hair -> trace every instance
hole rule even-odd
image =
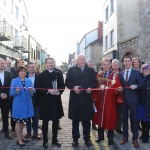
[[[112,62],[113,64],[115,62],[119,64],[119,60],[117,59],[113,59]]]
[[[54,61],[55,64],[55,60],[52,58],[50,57],[45,59],[45,65],[49,59],[50,60]]]
[[[12,64],[12,60],[10,59],[5,60],[8,61]]]
[[[1,58],[0,57],[0,61],[6,62],[5,61],[5,60]]]
[[[103,63],[104,62],[109,62],[111,65],[111,60],[108,58],[103,58],[101,62],[102,65]]]
[[[123,57],[123,62],[125,58],[129,58],[132,62],[132,60],[131,56],[126,55],[126,56]]]
[[[17,62],[19,63],[21,60],[24,61],[23,59],[19,59]]]
[[[22,66],[20,66],[16,69],[17,75],[20,71],[25,70],[26,72],[26,67]]]
[[[35,68],[36,66],[38,70],[37,74],[41,73],[40,72],[40,66],[37,64],[35,64]]]
[[[132,67],[134,67],[134,61],[137,60],[138,60],[139,64],[139,68],[140,66],[141,68],[142,64],[139,58],[135,57],[137,58],[133,58],[132,63]]]
[[[33,62],[29,62],[27,66],[28,68],[30,64],[35,64]]]

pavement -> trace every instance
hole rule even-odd
[[[79,145],[77,148],[73,148],[72,145],[72,133],[71,129],[72,125],[71,120],[68,119],[68,108],[69,94],[69,90],[66,89],[62,96],[62,100],[64,111],[65,116],[60,120],[60,124],[62,128],[63,129],[59,130],[58,137],[58,139],[62,145],[61,144],[61,148],[58,148],[51,145],[51,139],[52,135],[51,130],[51,122],[49,122],[49,147],[46,149],[49,150],[93,150],[135,150],[134,146],[133,148],[131,132],[129,132],[129,142],[123,145],[120,145],[119,143],[122,137],[123,136],[115,132],[114,142],[113,146],[108,146],[108,144],[107,135],[105,131],[105,140],[100,143],[99,144],[95,142],[95,140],[97,137],[97,131],[91,129],[91,140],[93,144],[93,146],[88,148],[85,144],[83,139],[82,132],[82,127],[80,123],[80,133],[81,135],[79,141]],[[10,131],[10,133],[13,137],[13,139],[11,140],[7,140],[4,136],[2,132],[0,132],[0,150],[17,150],[21,149],[28,150],[40,150],[44,149],[42,146],[42,140],[35,140],[29,139],[29,141],[26,145],[25,147],[21,148],[17,145],[16,144],[17,139],[15,133]],[[140,145],[140,149],[138,150],[150,150],[150,142],[146,144],[144,144],[139,140]],[[0,117],[0,130],[2,127],[1,114]],[[42,137],[42,133],[40,128],[39,130],[39,134],[41,134],[41,139]],[[24,134],[26,134],[26,129],[24,126]],[[41,121],[39,123],[41,126]],[[140,132],[139,135],[141,134]]]

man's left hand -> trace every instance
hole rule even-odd
[[[131,85],[130,88],[134,90],[135,89],[137,88],[137,85]]]
[[[91,88],[87,88],[86,92],[89,94],[91,93]]]

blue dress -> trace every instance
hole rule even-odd
[[[24,122],[28,121],[28,119],[33,117],[34,116],[34,112],[33,107],[31,95],[33,95],[29,92],[28,88],[31,87],[32,87],[32,83],[30,79],[29,78],[25,78],[24,82],[23,84],[20,78],[21,77],[16,77],[18,78],[13,79],[11,83],[10,94],[13,98],[12,113],[12,117],[14,121],[20,122]],[[16,87],[20,87],[20,91],[18,94],[16,91]]]

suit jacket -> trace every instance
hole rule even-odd
[[[0,94],[3,93],[7,94],[7,100],[9,100],[9,92],[10,88],[7,87],[10,87],[11,81],[11,73],[10,73],[6,71],[4,71],[4,84],[3,86],[0,79],[0,88],[1,86],[0,90]],[[2,88],[2,87],[6,87],[7,88]],[[0,97],[0,99],[1,99],[1,98]]]
[[[120,73],[118,75],[123,88],[123,98],[125,104],[126,102],[130,104],[137,103],[138,103],[138,89],[141,89],[143,86],[141,73],[139,71],[132,69],[131,72],[128,82],[127,83],[124,79],[124,70]],[[137,89],[133,90],[127,87],[130,87],[132,85],[137,85]]]
[[[37,107],[39,104],[39,100],[37,92],[35,92],[33,96],[32,94],[32,98],[33,104],[35,104]],[[35,91],[37,87],[38,76],[39,75],[35,74],[35,78],[34,85]],[[28,73],[26,77],[29,78],[29,74]]]

